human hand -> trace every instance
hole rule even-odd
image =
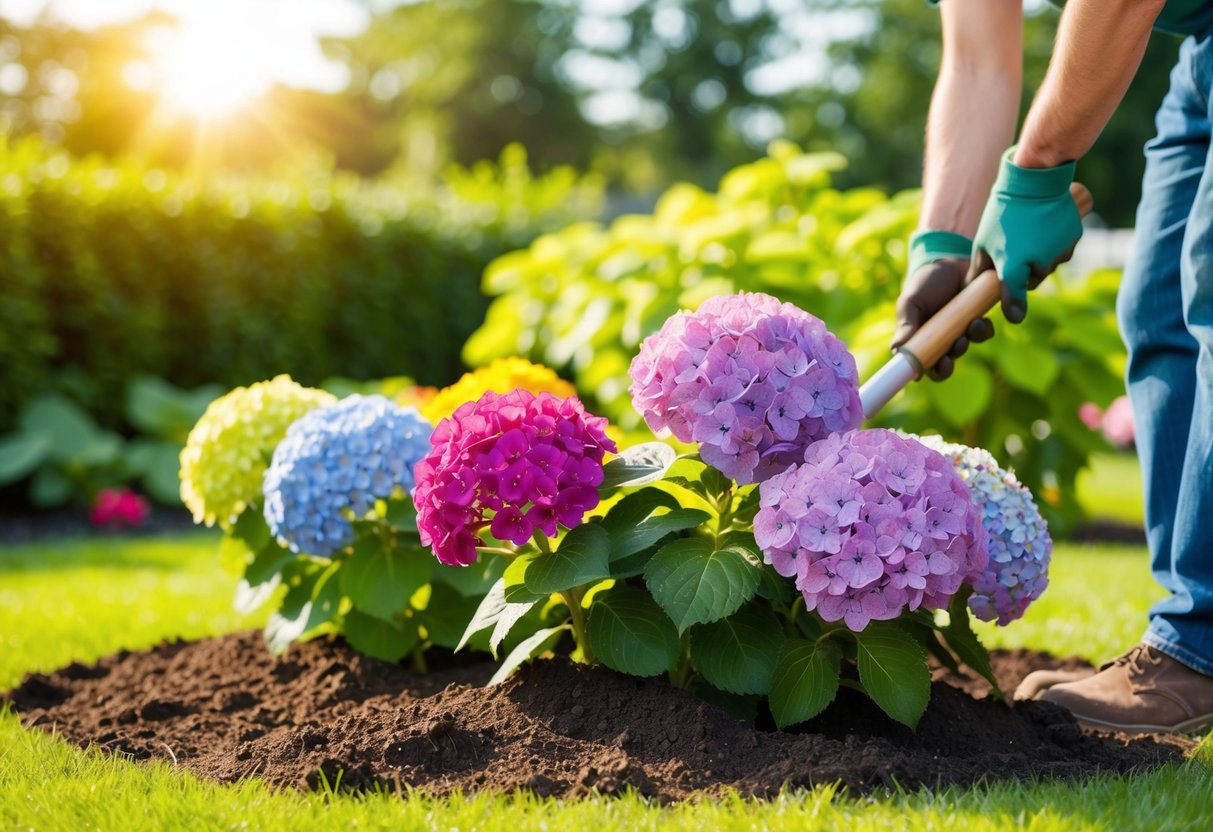
[[[962,235],[939,231],[921,231],[912,236],[909,271],[896,304],[897,326],[891,345],[894,351],[906,343],[922,324],[949,302],[963,288],[970,263],[971,241]],[[954,362],[966,352],[970,343],[988,340],[994,333],[993,325],[986,317],[973,320],[964,334],[953,343],[948,353],[926,372],[929,377],[937,381],[950,377],[954,369]]]
[[[1034,288],[1060,264],[1069,260],[1082,233],[1081,215],[1070,191],[1075,166],[1073,162],[1050,168],[1023,168],[1011,162],[1016,148],[1012,147],[1004,154],[995,184],[983,213],[974,242],[973,255],[965,282],[970,282],[987,269],[994,268],[1001,280],[1001,305],[1004,316],[1011,323],[1020,323],[1027,314],[1027,291]]]

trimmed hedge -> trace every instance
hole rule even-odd
[[[306,385],[336,375],[358,378],[410,375],[420,383],[447,384],[463,370],[459,349],[482,321],[487,302],[478,288],[483,268],[493,257],[526,244],[540,233],[597,212],[602,192],[597,181],[563,170],[533,179],[520,148],[507,149],[499,164],[451,171],[443,187],[410,188],[392,180],[368,181],[322,169],[301,170],[288,177],[205,181],[138,167],[70,159],[37,143],[0,145],[0,433],[11,428],[23,403],[42,391],[64,391],[108,426],[120,423],[121,393],[129,377],[153,374],[187,388],[212,381],[231,387],[287,372]]]

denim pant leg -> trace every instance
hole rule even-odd
[[[1157,115],[1157,136],[1146,145],[1147,165],[1137,222],[1135,250],[1125,272],[1118,304],[1122,332],[1129,350],[1128,384],[1145,487],[1147,533],[1154,576],[1171,594],[1153,607],[1144,641],[1196,669],[1213,675],[1213,459],[1209,456],[1213,437],[1213,159],[1210,155],[1210,85],[1213,81],[1213,40],[1189,38],[1183,45],[1168,94]]]

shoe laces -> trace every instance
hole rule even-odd
[[[1150,646],[1145,644],[1138,644],[1125,653],[1102,666],[1101,670],[1115,666],[1127,666],[1131,676],[1139,676],[1146,672],[1146,668],[1142,663],[1154,666],[1160,665],[1161,659],[1150,656]]]

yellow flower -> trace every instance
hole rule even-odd
[[[520,357],[510,357],[495,360],[487,366],[465,374],[459,381],[439,391],[435,397],[421,408],[422,415],[435,425],[442,419],[449,416],[464,403],[477,400],[487,391],[503,394],[521,388],[536,394],[546,392],[564,398],[576,395],[574,387],[549,368],[534,364]]]
[[[337,397],[328,392],[301,386],[285,374],[271,380],[237,388],[212,402],[192,430],[180,457],[181,497],[196,522],[228,529],[247,506],[260,500],[263,476],[273,452],[291,423],[313,408],[335,402]]]

